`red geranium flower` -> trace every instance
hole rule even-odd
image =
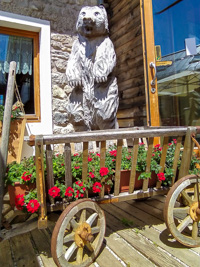
[[[60,196],[60,189],[58,187],[54,186],[55,187],[50,188],[48,192],[50,196],[52,196],[54,198]]]
[[[102,167],[99,172],[100,172],[101,177],[102,176],[106,176],[109,172],[108,168],[106,167]]]
[[[35,199],[32,199],[32,201],[31,199],[27,205],[27,211],[32,213],[36,212],[39,208],[40,206],[39,202]]]
[[[175,139],[173,139],[174,144],[178,143],[177,142],[177,140]]]
[[[117,150],[113,150],[109,152],[111,156],[112,156],[116,157],[117,153]]]
[[[80,166],[76,166],[73,168],[78,169],[80,168]]]
[[[164,173],[158,173],[157,176],[159,181],[165,181],[165,177]]]
[[[72,197],[74,192],[74,189],[72,187],[69,187],[66,189],[65,196],[69,197]]]
[[[99,157],[100,157],[100,154],[98,153],[95,154]]]
[[[88,162],[91,162],[92,160],[92,158],[88,157]]]
[[[23,179],[25,181],[30,181],[32,176],[32,174],[28,174],[26,175],[27,172],[24,172],[21,177],[21,179]]]
[[[22,210],[24,203],[25,205],[24,200],[24,195],[22,194],[18,194],[15,198],[15,205],[18,210]]]
[[[93,185],[93,191],[94,193],[98,193],[102,190],[100,189],[102,186],[100,182],[95,182]]]
[[[79,153],[75,153],[74,156],[79,156]]]
[[[75,184],[81,187],[82,185],[83,187],[83,183],[79,181],[76,181]]]
[[[94,178],[95,176],[93,172],[89,172],[89,174],[90,178]]]

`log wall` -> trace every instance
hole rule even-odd
[[[119,94],[119,98],[120,98],[118,114],[117,115],[120,128],[125,127],[140,126],[147,125],[146,112],[146,103],[144,79],[143,54],[142,39],[140,5],[140,0],[107,0],[106,3],[109,20],[110,37],[114,44],[117,57],[116,75],[118,80]]]

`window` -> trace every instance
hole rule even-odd
[[[40,121],[40,101],[39,78],[39,32],[33,32],[2,27],[0,27],[0,104],[5,104],[6,89],[9,69],[9,63],[14,60],[17,64],[16,73],[16,80],[21,97],[22,101],[24,105],[26,116],[29,122]]]

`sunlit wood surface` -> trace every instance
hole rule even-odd
[[[177,242],[170,237],[166,228],[163,218],[163,212],[165,196],[156,196],[156,197],[138,201],[127,201],[114,204],[106,204],[101,206],[105,213],[107,228],[104,242],[100,253],[95,262],[90,266],[99,266],[103,267],[114,266],[174,266],[199,266],[200,262],[200,248],[187,248]],[[15,266],[19,267],[24,266],[32,267],[37,266],[52,267],[56,267],[51,255],[50,242],[51,244],[51,236],[55,223],[59,216],[59,213],[50,213],[49,216],[48,228],[44,230],[37,230],[37,218],[33,216],[25,222],[16,224],[12,224],[12,230],[3,230],[4,239],[0,244],[0,266],[4,267],[11,266]]]

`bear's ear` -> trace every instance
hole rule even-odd
[[[99,5],[99,8],[102,10],[105,22],[105,28],[109,34],[108,24],[108,22],[107,13],[105,7],[103,5]]]

